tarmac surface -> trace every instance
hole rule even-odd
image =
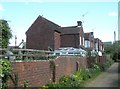
[[[110,87],[108,88],[112,87],[114,89],[115,88],[120,89],[120,73],[118,73],[119,63],[114,63],[113,65],[104,72],[103,72],[98,76],[94,79],[89,81],[89,82],[85,84],[85,87]]]

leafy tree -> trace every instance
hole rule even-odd
[[[12,33],[9,26],[8,22],[5,20],[0,20],[0,48],[6,48],[7,47],[9,43],[9,39],[12,38]]]
[[[114,49],[114,45],[112,44],[110,45],[106,45],[105,48],[105,53],[108,54],[112,54]]]
[[[118,61],[116,60],[120,60],[120,42],[119,41],[113,44],[114,45],[113,56],[113,60]]]
[[[106,45],[105,48],[105,52],[106,54],[110,54],[112,59],[116,61],[118,58],[120,61],[120,45],[119,41],[117,42],[116,40],[116,42],[110,45]]]

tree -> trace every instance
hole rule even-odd
[[[0,48],[7,48],[7,47],[9,43],[9,39],[12,38],[12,33],[9,26],[8,22],[5,20],[0,20]]]
[[[112,59],[116,61],[119,59],[120,61],[120,42],[118,41],[116,41],[116,42],[110,45],[106,45],[105,48],[105,52],[106,54],[110,54]]]
[[[117,61],[120,60],[120,41],[118,41],[113,44],[114,46],[113,56],[113,60]]]
[[[111,44],[109,45],[105,45],[105,53],[108,54],[112,55],[113,54],[114,46],[115,45]]]

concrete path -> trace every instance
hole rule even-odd
[[[118,66],[119,64],[118,63],[114,63],[108,70],[102,73],[94,79],[89,81],[88,84],[87,82],[85,86],[88,87],[120,87],[120,82],[118,79],[120,76],[118,78]],[[117,82],[119,81],[119,83]]]

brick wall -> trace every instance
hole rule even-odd
[[[60,48],[60,43],[61,45],[60,41],[61,43],[60,33],[56,32],[54,32],[54,49],[56,49]]]
[[[29,49],[35,49],[39,50],[37,49],[42,50],[48,50],[48,46],[49,47],[53,49],[54,49],[54,29],[57,29],[58,25],[55,24],[44,18],[39,16],[30,27],[26,33],[26,48]]]
[[[19,83],[19,86],[23,86],[25,80],[28,80],[29,82],[29,86],[30,86],[34,87],[43,85],[48,83],[51,82],[51,71],[49,67],[49,61],[37,61],[35,62],[14,62],[12,63],[13,71],[12,73],[18,73],[19,81],[18,79]],[[9,86],[13,86],[14,85],[10,82],[9,81]]]
[[[75,34],[76,35],[72,34],[74,35],[66,34],[65,35],[61,35],[61,47],[72,47],[79,48],[79,35]]]
[[[50,61],[48,60],[46,61],[37,61],[21,62],[12,62],[12,66],[13,70],[12,73],[14,74],[18,73],[19,81],[18,79],[19,83],[18,81],[19,85],[20,86],[18,87],[23,86],[25,80],[29,81],[29,86],[35,87],[39,87],[51,82],[52,82],[53,74],[52,76],[52,71],[50,67]],[[75,72],[79,67],[81,67],[85,68],[87,65],[86,58],[74,57],[67,57],[63,56],[65,57],[59,57],[56,59],[55,60],[55,66],[56,64],[55,71],[55,81],[58,82],[61,77],[65,75],[68,75]],[[10,87],[14,85],[12,83],[10,79],[9,81],[9,85]]]
[[[80,57],[67,57],[63,56],[65,57],[60,57],[55,61],[56,67],[56,76],[55,81],[56,79],[57,83],[62,76],[71,74],[75,72],[76,71],[78,71],[76,70],[80,67],[81,68],[86,68],[87,67],[87,63],[86,58]],[[78,68],[77,67],[78,64]]]

